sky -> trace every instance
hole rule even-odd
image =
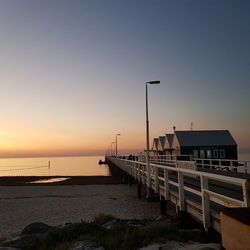
[[[194,130],[219,129],[229,129],[238,145],[239,151],[250,151],[250,46],[250,1],[210,0],[205,1],[195,0],[112,0],[75,0],[71,1],[47,0],[0,0],[0,157],[13,156],[68,155],[89,155],[104,154],[114,140],[117,133],[122,134],[118,138],[118,149],[120,153],[142,151],[145,147],[145,81],[160,80],[160,85],[149,86],[149,104],[150,138],[172,132],[174,125],[177,130],[189,130],[192,121]]]

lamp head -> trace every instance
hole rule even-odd
[[[146,84],[160,84],[160,81],[148,81],[150,82],[146,82]]]

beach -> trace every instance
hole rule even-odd
[[[101,213],[108,214],[124,219],[131,219],[133,218],[140,219],[156,217],[160,212],[158,203],[151,203],[143,201],[137,199],[137,189],[135,185],[130,187],[124,184],[113,184],[105,185],[101,184],[89,185],[45,185],[19,186],[1,186],[0,191],[0,200],[1,204],[0,209],[0,237],[7,237],[17,235],[21,232],[24,227],[33,222],[43,222],[53,226],[64,225],[65,223],[78,222],[82,220],[90,220],[95,216]]]

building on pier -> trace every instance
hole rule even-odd
[[[159,136],[159,139],[158,152],[159,155],[164,155],[165,154],[164,150],[164,146],[166,137],[164,136]]]
[[[175,155],[192,155],[193,158],[210,159],[208,158],[215,159],[238,159],[237,152],[237,144],[228,130],[198,130],[196,131],[175,131],[173,139],[172,146]]]
[[[174,134],[166,134],[165,137],[164,150],[164,154],[166,155],[170,155],[174,152],[173,151],[172,145],[173,139]]]
[[[152,151],[155,156],[159,155],[159,146],[158,148],[159,144],[159,138],[154,138],[153,140]]]

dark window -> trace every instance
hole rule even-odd
[[[225,158],[225,150],[221,149],[220,152],[220,158]]]
[[[213,156],[214,158],[218,158],[218,149],[214,149],[213,152]]]
[[[200,158],[205,158],[205,151],[204,150],[200,150]]]
[[[208,158],[212,158],[212,153],[210,149],[208,150],[206,150],[207,159]]]
[[[193,156],[194,158],[198,158],[199,157],[198,154],[198,150],[193,150]]]

